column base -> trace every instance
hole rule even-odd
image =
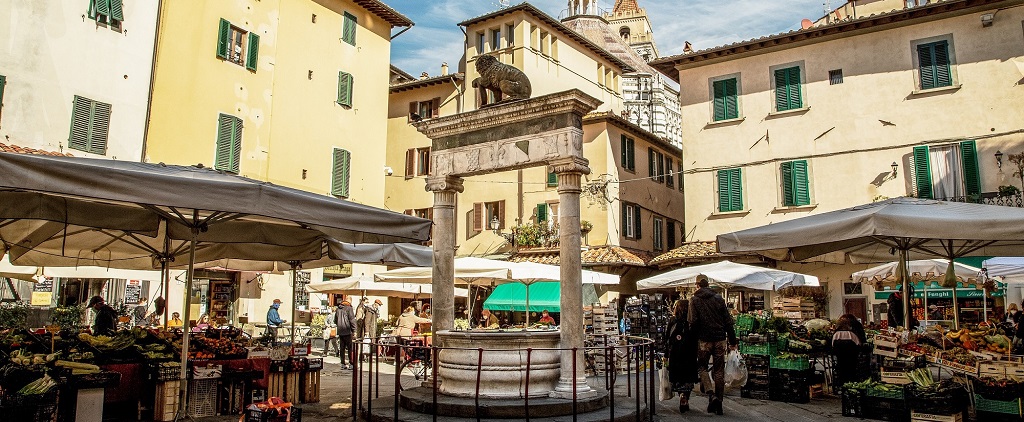
[[[574,396],[572,382],[560,380],[553,391],[549,393],[549,397],[559,399],[572,400]],[[586,382],[586,378],[581,378],[577,380],[575,396],[577,400],[594,398],[599,396],[601,392],[590,387]]]

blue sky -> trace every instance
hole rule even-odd
[[[647,10],[655,33],[655,40],[662,56],[681,54],[684,41],[690,41],[697,50],[800,28],[800,19],[807,18],[814,20],[823,15],[823,4],[830,0],[638,0],[639,5]],[[456,24],[467,19],[489,13],[500,8],[498,0],[383,0],[389,5],[414,21],[416,25],[393,41],[391,63],[415,76],[425,71],[432,75],[440,74],[441,62],[448,62],[454,73],[462,55],[464,36]],[[567,7],[568,0],[533,0],[529,2],[557,19]],[[611,10],[615,0],[599,0],[599,8]],[[842,0],[831,0],[833,7],[841,6]],[[519,4],[522,0],[511,0],[512,5]]]

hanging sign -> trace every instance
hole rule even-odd
[[[129,280],[127,283],[125,288],[124,301],[125,304],[138,304],[141,298],[142,294],[142,287],[140,281],[136,280]]]
[[[34,306],[48,306],[51,304],[52,300],[53,279],[48,277],[42,277],[33,285],[33,289],[30,304]]]

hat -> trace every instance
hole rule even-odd
[[[275,299],[274,298],[273,303],[281,303],[283,302],[279,299]]]
[[[379,299],[377,299],[373,302],[376,304],[381,305],[382,303],[383,302]]]
[[[92,307],[97,304],[102,303],[104,301],[102,297],[97,295],[98,296],[93,296],[88,303],[87,307]]]

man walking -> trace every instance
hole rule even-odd
[[[278,328],[286,322],[286,321],[280,318],[279,311],[282,301],[279,299],[274,299],[272,304],[268,310],[267,317],[267,333],[272,337],[272,345],[277,346],[277,340]]]
[[[697,358],[698,372],[705,392],[709,392],[709,404],[707,409],[708,413],[723,414],[723,402],[725,382],[724,378],[725,356],[729,347],[736,347],[737,343],[734,327],[734,322],[722,297],[710,289],[708,279],[704,274],[697,275],[697,284],[699,288],[694,294],[689,306],[689,313],[688,317],[690,328],[696,334],[698,341],[698,354]],[[712,374],[714,382],[713,393],[712,386],[708,384],[708,361],[713,357]]]
[[[346,300],[341,302],[336,311],[334,317],[337,328],[337,336],[339,343],[339,352],[341,369],[353,369],[352,344],[352,337],[355,326],[355,318],[354,311],[349,301]],[[349,364],[345,364],[347,355]]]

